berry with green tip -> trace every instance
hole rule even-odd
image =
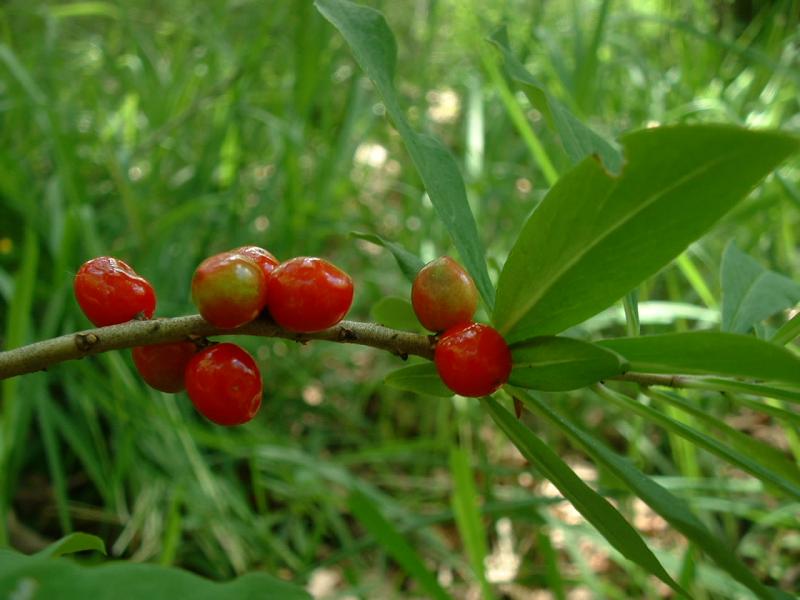
[[[266,278],[269,278],[272,272],[280,263],[272,253],[261,247],[251,245],[237,248],[231,251],[231,253],[241,254],[250,258],[261,268]]]
[[[204,319],[216,327],[227,329],[239,327],[255,319],[266,304],[266,279],[260,266],[250,258],[241,254],[226,252],[206,258],[196,269],[192,279],[191,287],[192,299]]]
[[[471,277],[456,261],[449,257],[445,256],[431,261],[420,270],[413,282],[411,295],[412,305],[417,318],[424,327],[434,332],[443,331],[457,325],[470,322],[475,314],[478,302],[478,291]]]

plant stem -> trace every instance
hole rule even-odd
[[[411,354],[433,360],[433,339],[421,334],[391,329],[376,324],[344,320],[334,327],[313,333],[298,333],[287,331],[266,318],[260,318],[234,330],[217,328],[207,322],[200,315],[132,321],[116,325],[78,332],[24,346],[11,350],[0,352],[0,380],[45,369],[54,364],[108,351],[145,345],[222,335],[243,335],[284,338],[303,343],[314,340],[321,340],[364,345],[388,351],[405,358]]]
[[[608,379],[636,383],[645,386],[657,386],[686,389],[691,389],[723,393],[737,393],[777,399],[800,404],[800,392],[771,385],[736,380],[710,376],[695,376],[630,372]]]

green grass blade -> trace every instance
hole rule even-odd
[[[20,405],[17,392],[20,385],[25,385],[18,377],[1,381],[2,401],[0,405],[0,547],[7,544],[7,512],[10,507],[12,490],[11,485],[14,469],[12,463],[13,455],[26,446],[21,441],[27,434],[27,426],[23,425],[28,422],[32,404]],[[25,229],[21,263],[14,284],[14,294],[8,310],[5,331],[5,347],[9,349],[21,346],[28,341],[39,256],[38,240],[33,229],[29,227]]]
[[[488,553],[486,542],[486,535],[481,518],[478,495],[476,490],[469,458],[467,452],[459,447],[453,446],[450,451],[450,470],[454,485],[451,500],[454,515],[462,541],[465,547],[473,570],[480,584],[483,599],[492,600],[495,596],[486,578],[484,562]]]
[[[641,331],[641,326],[639,310],[638,295],[638,291],[634,290],[625,295],[623,298],[623,306],[626,324],[626,331],[628,336],[633,337],[640,335]]]
[[[364,527],[368,531],[374,536],[389,555],[393,557],[404,570],[419,583],[429,596],[438,600],[450,600],[449,594],[441,587],[436,578],[425,565],[422,558],[391,522],[384,517],[374,503],[369,498],[359,491],[354,491],[349,495],[348,504],[351,511]]]
[[[603,536],[607,541],[625,557],[662,581],[680,594],[686,595],[685,591],[669,575],[638,533],[608,501],[584,483],[564,461],[557,455],[553,449],[540,439],[491,397],[486,397],[484,404],[495,422],[533,466],[552,482],[573,505]]]
[[[614,453],[597,439],[555,412],[545,403],[532,394],[521,392],[520,396],[527,407],[545,418],[583,448],[598,465],[607,469],[656,512],[716,561],[732,577],[749,588],[760,598],[767,600],[773,599],[772,591],[762,584],[736,555],[728,549],[727,545],[714,537],[706,527],[692,512],[684,500],[674,495],[637,469],[629,460]]]
[[[73,529],[69,511],[66,475],[62,459],[62,455],[57,437],[55,433],[54,414],[51,408],[51,400],[46,395],[46,389],[42,386],[38,386],[35,397],[40,430],[46,454],[49,471],[53,481],[53,489],[60,526],[63,534],[69,534]]]
[[[589,156],[597,156],[607,171],[614,175],[619,175],[623,162],[622,154],[611,144],[583,123],[560,102],[551,96],[546,89],[516,58],[509,47],[506,30],[502,28],[493,35],[490,41],[496,46],[503,56],[507,73],[521,88],[533,106],[539,110],[558,134],[572,163],[578,163]]]

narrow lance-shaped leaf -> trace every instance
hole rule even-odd
[[[550,126],[554,128],[561,140],[567,155],[574,164],[590,156],[597,156],[607,171],[617,176],[622,168],[623,158],[618,149],[582,122],[565,106],[549,94],[544,86],[522,65],[509,48],[506,28],[504,27],[493,34],[490,40],[500,51],[504,57],[507,74],[519,85],[533,106],[541,112]]]
[[[465,266],[472,276],[483,299],[490,311],[494,303],[494,290],[487,271],[483,247],[480,241],[475,221],[468,204],[464,182],[454,158],[439,141],[431,136],[415,132],[407,121],[393,82],[396,60],[396,45],[394,37],[381,13],[369,7],[361,6],[345,0],[316,0],[315,5],[322,15],[336,27],[349,45],[357,62],[372,81],[383,98],[386,109],[401,136],[439,216],[445,225]]]
[[[800,487],[800,470],[794,461],[786,458],[783,452],[751,435],[730,426],[717,415],[711,414],[702,407],[691,402],[675,393],[659,391],[655,397],[694,417],[697,423],[703,423],[707,430],[714,432],[717,439],[722,438],[733,449],[739,453],[755,460],[759,463],[795,485]],[[790,414],[783,410],[783,415]],[[779,415],[783,416],[779,412],[772,415]],[[741,400],[736,398],[737,404]],[[800,415],[795,416],[800,419]]]
[[[370,311],[371,317],[375,322],[391,328],[409,331],[423,332],[424,329],[418,320],[411,304],[407,299],[393,296],[388,296],[381,299],[373,305]]]
[[[39,552],[36,556],[44,558],[53,558],[72,553],[92,550],[106,554],[106,550],[105,545],[102,539],[96,536],[79,532],[68,534],[68,535],[53,543],[46,548]]]
[[[776,590],[771,590],[762,584],[726,545],[714,537],[704,524],[694,515],[686,502],[681,498],[677,497],[640,471],[627,459],[616,454],[597,439],[551,409],[546,403],[529,393],[520,390],[519,395],[531,410],[547,419],[583,448],[596,463],[607,469],[664,519],[712,558],[730,575],[755,593],[760,599],[769,600],[775,597]]]
[[[624,556],[660,579],[676,591],[685,595],[685,591],[669,575],[638,533],[608,501],[584,483],[550,446],[541,440],[491,397],[486,397],[484,403],[493,419],[531,464],[553,483],[566,499]]]
[[[687,440],[693,444],[723,459],[764,482],[773,488],[780,491],[795,500],[800,500],[800,488],[794,483],[768,468],[749,455],[744,454],[721,442],[717,439],[666,415],[650,406],[600,385],[597,385],[597,391],[603,398],[621,407],[625,412],[638,414],[647,420],[658,425],[666,430]],[[647,395],[659,397],[660,393],[653,390],[648,390]]]
[[[706,331],[688,332],[603,340],[596,344],[620,354],[628,360],[631,370],[655,373],[718,374],[789,383],[800,386],[800,358],[782,347],[750,336]]]
[[[446,387],[439,376],[433,363],[427,362],[425,363],[411,365],[398,369],[392,372],[385,378],[384,383],[388,386],[425,395],[429,395],[439,397],[449,397],[454,394]]]
[[[549,391],[566,391],[580,388],[624,372],[627,364],[615,353],[590,343],[571,338],[546,336],[531,339],[511,347],[513,366],[509,382],[516,386]]]
[[[555,334],[582,321],[615,302],[644,279],[654,274],[703,234],[780,162],[798,149],[798,139],[780,133],[748,131],[732,127],[704,125],[668,127],[644,130],[622,138],[627,164],[618,178],[610,177],[594,159],[586,159],[562,177],[528,219],[505,264],[498,285],[494,323],[511,342],[539,335]]]
[[[737,333],[746,333],[757,323],[784,309],[794,306],[800,299],[800,284],[782,275],[766,269],[730,242],[724,251],[721,266],[722,300],[722,330]]]
[[[400,244],[385,239],[375,234],[359,232],[351,232],[350,236],[360,239],[385,247],[392,253],[401,271],[408,280],[412,282],[419,271],[424,265],[423,261],[415,254],[409,251]]]

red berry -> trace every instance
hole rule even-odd
[[[285,329],[295,332],[313,332],[329,328],[341,321],[351,306],[353,298],[353,284],[351,278],[344,272],[332,264],[320,258],[298,257],[284,262],[274,270],[267,284],[267,306],[274,320]]]
[[[443,331],[457,325],[471,322],[478,304],[478,294],[476,286],[467,272],[456,261],[446,256],[434,260],[424,266],[416,276],[412,286],[411,299],[414,310],[421,324],[428,329],[434,331]]]
[[[253,358],[243,348],[231,343],[221,343],[206,348],[193,356],[186,367],[185,376],[185,384],[189,397],[199,412],[215,423],[228,426],[242,424],[252,419],[260,408],[262,396],[262,381],[260,372]]]
[[[439,338],[435,350],[434,359],[437,370],[442,380],[452,391],[463,396],[476,397],[488,395],[494,392],[508,380],[512,365],[511,352],[501,335],[491,326],[475,323],[456,325],[447,331]]]
[[[227,329],[235,328],[254,320],[265,305],[266,295],[266,281],[260,266],[251,259],[241,254],[226,252],[208,258],[199,265],[194,273],[191,286],[192,298],[203,318],[214,326]]]
[[[241,254],[250,258],[262,269],[266,279],[268,279],[272,272],[280,263],[271,252],[257,246],[243,246],[231,251],[231,253]]]
[[[132,358],[139,373],[146,383],[157,390],[170,393],[177,393],[184,389],[184,375],[187,364],[197,351],[195,344],[187,341],[140,346],[132,348]]]
[[[105,326],[128,321],[140,315],[149,318],[153,315],[156,304],[155,293],[150,283],[135,272],[131,267],[121,260],[104,256],[89,260],[80,267],[74,279],[74,291],[77,301],[87,318],[96,326]]]

